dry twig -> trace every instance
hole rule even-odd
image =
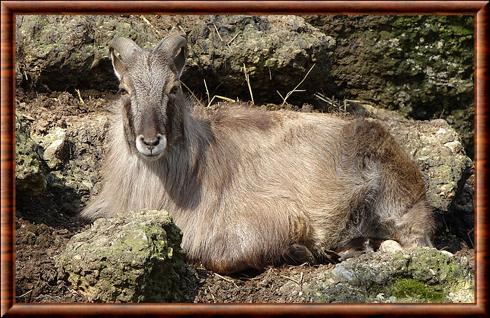
[[[213,95],[212,99],[211,97],[210,106],[214,100],[214,99],[218,98],[216,99],[222,99],[220,100],[226,101],[231,103],[235,103],[236,101],[230,98],[224,96],[218,95]]]
[[[302,92],[305,90],[298,90],[298,88],[306,79],[309,74],[315,66],[317,64],[313,64],[301,81],[292,89],[294,90],[289,91],[283,99],[283,101],[281,105],[282,106],[284,105],[289,97],[290,96],[294,93],[297,92]],[[280,93],[279,95],[282,97],[282,96]]]
[[[249,75],[247,72],[247,70],[245,64],[243,64],[244,71],[245,77],[248,87],[251,98],[252,105],[254,105],[254,99],[251,85]]]
[[[208,108],[211,104],[210,96],[206,81],[204,78],[203,80],[206,92],[208,102],[208,106],[207,104]]]
[[[300,287],[301,285],[301,283],[294,279],[288,276],[287,276],[280,274],[278,275],[289,280],[299,285]]]
[[[475,246],[472,238],[470,237],[473,235],[469,235],[473,232],[474,232],[474,229],[472,229],[467,232],[467,236],[471,244],[471,247],[474,247]]]
[[[222,279],[235,285],[235,287],[239,287],[238,286],[235,282],[235,281],[229,278],[228,278],[216,273],[214,273],[214,275],[221,279]]]
[[[223,40],[218,30],[218,29],[214,23],[213,24],[214,28],[220,40],[223,42]]]
[[[15,297],[17,298],[21,298],[26,296],[33,291],[32,289],[28,291],[21,295]]]
[[[151,23],[147,18],[142,15],[140,17],[145,23],[149,25],[158,36],[161,36],[161,34],[159,30],[151,24]]]
[[[237,32],[234,36],[230,41],[228,41],[226,45],[229,46],[237,37],[240,33],[241,32]]]
[[[324,102],[328,105],[329,108],[332,108],[340,112],[346,113],[348,104],[357,103],[362,103],[362,101],[356,100],[344,99],[343,101],[337,100],[336,100],[334,96],[330,98],[320,93],[315,93],[314,96],[318,99]]]
[[[74,90],[76,91],[81,105],[85,105],[85,103],[81,96],[81,94],[79,90],[77,89]]]

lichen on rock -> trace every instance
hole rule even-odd
[[[207,80],[207,85],[211,91],[234,99],[238,97],[247,100],[251,99],[250,93],[244,79],[244,65],[249,76],[254,102],[274,102],[279,103],[283,101],[278,92],[284,97],[305,77],[310,68],[314,66],[301,88],[313,92],[319,88],[328,86],[329,60],[330,53],[335,45],[335,40],[309,24],[302,17],[294,16],[209,16],[189,32],[189,61],[183,80],[198,91],[204,90],[203,79]],[[294,100],[299,93],[294,95],[288,101]]]
[[[195,288],[195,277],[193,272],[185,263],[185,257],[180,248],[181,238],[181,232],[173,223],[169,214],[165,211],[145,210],[117,216],[113,218],[96,220],[89,229],[73,236],[62,253],[56,257],[56,261],[60,275],[69,281],[73,289],[83,295],[89,302],[153,302],[190,301]]]
[[[24,75],[21,81],[28,81],[31,86],[40,87],[45,86],[53,90],[63,90],[75,87],[106,89],[115,87],[115,77],[110,70],[110,62],[107,57],[108,53],[107,43],[115,36],[126,36],[136,39],[141,45],[157,41],[152,32],[146,32],[146,27],[142,21],[129,19],[121,17],[75,15],[34,15],[30,16],[18,16],[16,20],[17,65],[19,73]]]
[[[474,274],[467,264],[456,257],[433,248],[417,248],[391,253],[377,251],[365,254],[358,257],[349,259],[336,265],[332,271],[326,273],[318,283],[310,284],[306,289],[312,300],[316,302],[397,302],[412,303],[425,302],[429,303],[440,302],[474,302]]]
[[[196,16],[191,18],[183,16],[149,16],[153,24],[134,16],[46,16],[17,16],[17,64],[20,85],[61,90],[76,88],[117,89],[117,84],[108,55],[108,42],[118,36],[130,38],[143,48],[152,47],[172,30],[168,26],[177,26],[187,34],[189,53],[182,81],[194,92],[206,97],[204,79],[210,94],[249,100],[251,96],[244,78],[244,64],[248,71],[255,101],[283,102],[276,90],[284,96],[298,84],[311,67],[316,64],[302,87],[311,90],[330,85],[325,77],[329,69],[329,55],[336,41],[309,24],[300,16]],[[302,94],[296,93],[289,101]]]
[[[469,157],[473,157],[474,116],[475,112],[473,76],[474,70],[474,16],[443,16],[420,15],[412,16],[371,16],[324,15],[306,17],[306,20],[337,40],[337,44],[332,55],[331,74],[338,88],[338,97],[368,101],[389,109],[396,110],[414,119],[428,119],[445,118],[460,134]]]
[[[47,169],[39,153],[39,145],[31,138],[29,130],[29,119],[19,113],[16,117],[16,160],[15,158],[16,168],[15,174],[16,180],[16,190],[19,192],[29,192],[33,194],[39,194],[45,191],[47,184],[46,178],[47,176]]]

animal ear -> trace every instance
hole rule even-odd
[[[114,72],[118,79],[119,80],[121,80],[121,74],[123,74],[126,70],[126,69],[119,55],[112,49],[110,49],[110,54],[113,68]]]
[[[126,38],[119,37],[114,39],[109,43],[109,47],[111,59],[114,71],[120,81],[122,76],[126,71],[126,67],[130,62],[134,55],[142,50],[135,42],[130,39]]]
[[[154,49],[154,53],[163,53],[168,59],[172,61],[176,69],[176,75],[180,78],[184,68],[185,64],[186,57],[187,51],[186,49],[187,41],[183,36],[179,35],[170,35],[163,39],[162,39]]]

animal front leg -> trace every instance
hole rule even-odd
[[[312,264],[316,264],[316,259],[313,254],[305,245],[297,244],[292,244],[285,250],[281,258],[282,261],[288,264],[293,265],[300,265],[305,263]]]

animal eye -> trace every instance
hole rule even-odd
[[[123,95],[127,95],[128,93],[128,92],[125,88],[121,87],[119,87],[118,94]]]
[[[178,92],[179,86],[176,85],[172,87],[169,93],[171,95],[176,95]]]

